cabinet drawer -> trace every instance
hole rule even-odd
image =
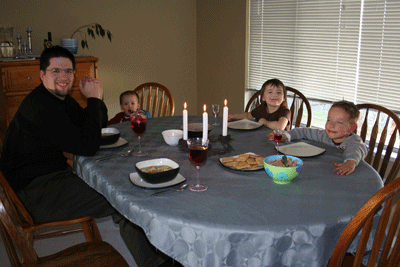
[[[21,66],[19,67],[9,67],[3,68],[4,74],[4,79],[5,85],[2,89],[6,91],[4,92],[19,91],[31,91],[41,83],[39,72],[39,66]]]
[[[7,128],[9,124],[17,111],[21,103],[25,97],[25,95],[15,95],[17,96],[12,96],[7,98],[6,105],[5,104],[6,118],[6,122]]]

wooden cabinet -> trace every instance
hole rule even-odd
[[[29,93],[41,83],[39,73],[40,69],[39,64],[39,59],[34,60],[16,61],[0,62],[0,114],[0,139],[4,134],[8,126],[25,96]],[[98,59],[94,57],[76,57],[76,77],[72,88],[70,94],[82,107],[86,107],[87,101],[85,97],[80,93],[78,85],[79,79],[85,76],[88,76],[97,78],[97,63]]]
[[[0,62],[0,143],[0,147],[4,139],[7,128],[21,103],[24,98],[28,94],[41,83],[39,74],[40,70],[39,63],[40,65],[39,59],[29,60]],[[94,77],[97,78],[97,63],[98,59],[94,57],[76,57],[76,76],[70,94],[82,107],[86,107],[87,104],[87,100],[80,92],[78,84],[80,79],[86,76]],[[67,155],[70,160],[72,155]]]

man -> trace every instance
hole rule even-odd
[[[101,128],[106,126],[108,122],[107,109],[102,99],[103,91],[101,84],[96,79],[87,77],[79,81],[79,88],[81,92],[87,99],[87,107],[84,109],[68,94],[73,85],[75,73],[75,58],[70,52],[59,46],[55,46],[43,51],[40,60],[40,78],[42,83],[37,87],[24,99],[10,124],[6,134],[0,162],[0,169],[11,186],[17,194],[36,223],[50,221],[68,219],[84,216],[89,216],[97,218],[113,215],[114,220],[120,224],[121,235],[127,244],[139,266],[157,266],[165,261],[169,257],[159,253],[151,246],[142,230],[124,218],[115,211],[103,196],[98,193],[72,172],[71,166],[67,164],[67,160],[62,152],[88,156],[93,156],[100,147]],[[164,266],[169,266],[166,262]]]

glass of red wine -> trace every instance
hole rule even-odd
[[[276,149],[279,153],[279,143],[281,142],[282,138],[283,131],[281,130],[274,130],[274,141],[276,142],[277,146],[276,145]]]
[[[133,131],[138,135],[139,147],[139,151],[135,151],[133,154],[137,156],[143,156],[149,154],[145,151],[142,151],[141,148],[141,135],[145,132],[147,123],[147,117],[145,113],[141,112],[136,112],[131,116],[130,121],[131,119],[131,126]]]
[[[204,140],[201,138],[189,138],[187,141],[188,146],[189,150],[189,158],[191,161],[195,166],[197,170],[197,177],[196,184],[192,185],[189,187],[191,191],[204,191],[208,189],[208,187],[209,186],[200,184],[199,178],[200,174],[200,166],[204,164],[206,162],[208,151],[208,146],[209,140]]]

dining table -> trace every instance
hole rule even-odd
[[[121,154],[131,149],[138,150],[138,138],[132,129],[129,121],[109,126],[119,129],[124,143],[114,147],[102,148],[93,156],[74,156],[74,172],[109,201],[111,205],[129,220],[143,229],[150,242],[158,249],[187,267],[202,266],[206,267],[229,266],[301,266],[314,267],[327,265],[337,241],[348,223],[365,202],[383,186],[382,180],[377,172],[363,160],[350,175],[337,175],[334,171],[334,162],[343,162],[341,150],[335,147],[306,140],[302,141],[327,150],[321,154],[302,158],[303,166],[300,175],[288,184],[277,184],[269,177],[264,169],[240,171],[225,167],[221,162],[221,158],[250,152],[265,157],[277,154],[276,145],[273,141],[268,141],[268,135],[272,130],[264,126],[248,129],[228,128],[228,136],[222,137],[222,117],[217,117],[218,125],[213,126],[209,134],[210,145],[206,162],[200,169],[200,183],[207,185],[208,189],[202,192],[194,192],[188,189],[180,191],[173,190],[156,196],[151,195],[166,189],[143,184],[131,179],[136,176],[135,163],[152,159],[167,158],[179,164],[179,183],[170,185],[169,189],[178,189],[183,183],[196,184],[196,169],[189,159],[189,153],[185,141],[181,140],[177,146],[168,146],[163,139],[161,132],[168,129],[182,129],[182,116],[149,118],[145,131],[141,138],[141,148],[149,153],[145,156],[114,157],[100,162],[95,160],[108,156]],[[189,123],[202,123],[202,116],[189,116]],[[209,122],[215,122],[210,115]]]

